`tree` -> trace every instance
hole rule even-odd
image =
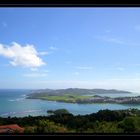
[[[68,110],[64,109],[59,109],[55,110],[48,110],[47,113],[57,115],[67,114],[71,114]]]
[[[123,129],[125,133],[126,132],[131,133],[135,131],[135,126],[133,117],[126,117],[125,119],[118,124],[118,127]]]
[[[56,124],[53,122],[46,119],[47,120],[39,120],[38,125],[36,129],[36,132],[39,133],[62,133],[67,132],[67,128],[63,126],[59,125],[61,124]]]

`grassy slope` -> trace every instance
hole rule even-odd
[[[56,96],[52,96],[46,95],[38,98],[40,98],[41,99],[53,101],[58,101],[71,102],[75,103],[77,101],[75,100],[82,99],[91,98],[89,96],[75,95],[71,95],[65,94],[67,95],[59,96],[61,95]]]

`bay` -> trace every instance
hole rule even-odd
[[[140,109],[140,105],[131,104],[131,105],[112,104],[97,104],[99,103],[93,104],[86,104],[68,103],[64,103],[60,102],[50,101],[35,99],[26,99],[27,93],[28,95],[31,91],[32,90],[16,89],[1,89],[0,92],[0,117],[6,117],[10,116],[12,117],[16,116],[17,117],[21,117],[30,115],[33,116],[43,115],[47,115],[47,110],[53,110],[65,108],[66,109],[70,112],[75,115],[81,114],[82,115],[88,114],[96,112],[100,110],[106,109],[115,110],[123,109],[134,108]],[[119,95],[113,94],[102,94],[102,96],[118,97],[129,96],[136,96],[137,94],[135,93],[130,95],[128,94],[117,94]]]

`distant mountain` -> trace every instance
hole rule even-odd
[[[75,95],[93,95],[97,94],[95,95],[100,94],[121,94],[132,93],[130,92],[121,90],[109,89],[111,90],[103,89],[89,89],[74,88],[70,88],[66,89],[59,89],[55,90],[51,89],[43,89],[31,91],[33,92],[30,94],[29,93],[30,97],[33,96],[47,95],[52,96],[50,95],[54,96],[57,95],[55,96],[61,95],[61,96],[66,94]]]

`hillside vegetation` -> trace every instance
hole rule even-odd
[[[108,94],[106,93],[113,94],[127,94],[132,92],[125,91],[115,90],[95,89],[86,89],[70,88],[68,89],[50,90],[51,89],[41,90],[37,90],[32,92],[34,93],[28,94],[27,99],[39,99],[53,101],[63,102],[72,103],[124,103],[124,101],[126,102],[124,99],[126,99],[125,97],[120,98],[116,98],[116,99],[109,97],[105,97],[99,95],[104,94]],[[126,98],[128,99],[127,102],[127,103],[133,102],[130,99]],[[138,98],[137,103],[140,103],[140,100],[138,96]],[[134,99],[134,103],[136,102]]]
[[[136,109],[118,110],[101,110],[96,113],[89,114],[85,115],[79,115],[75,116],[65,109],[61,109],[57,110],[50,110],[47,112],[51,114],[48,116],[37,116],[35,117],[31,116],[19,118],[15,117],[11,118],[12,117],[5,118],[1,118],[0,116],[0,125],[15,124],[17,124],[25,129],[24,133],[27,134],[33,134],[35,133],[40,134],[44,134],[63,133],[61,134],[70,133],[74,134],[81,133],[89,133],[93,134],[100,133],[98,134],[107,133],[111,133],[109,134],[115,133],[117,134],[122,133],[128,134],[130,133],[134,134],[136,133],[140,133],[140,110]]]

